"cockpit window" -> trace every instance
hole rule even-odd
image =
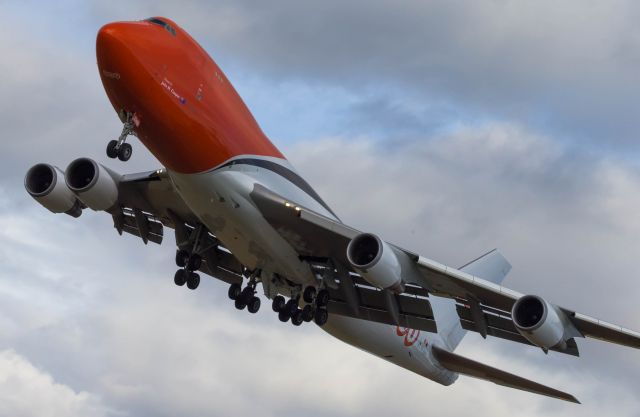
[[[174,28],[169,24],[161,19],[154,17],[150,18],[144,20],[148,21],[148,22],[162,26],[170,33],[174,36],[176,36],[176,32]]]

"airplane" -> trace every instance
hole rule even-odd
[[[124,126],[118,139],[107,143],[107,156],[125,162],[132,156],[132,147],[126,140],[134,135],[163,165],[154,171],[122,175],[86,157],[73,160],[64,170],[43,162],[30,167],[25,177],[25,190],[48,211],[79,217],[86,208],[111,214],[116,232],[133,234],[145,242],[162,243],[165,227],[174,230],[176,244],[174,284],[194,290],[200,285],[199,271],[229,284],[228,295],[238,309],[255,313],[261,308],[258,285],[280,320],[297,326],[310,321],[340,340],[443,385],[452,385],[460,374],[579,404],[575,396],[462,356],[454,351],[468,331],[533,346],[544,351],[579,356],[576,338],[592,338],[640,349],[640,334],[551,303],[536,295],[524,295],[500,285],[512,267],[503,255],[495,249],[456,269],[344,224],[266,136],[220,67],[186,31],[168,18],[154,17],[145,20],[108,23],[99,30],[96,43],[97,65],[105,92]]]

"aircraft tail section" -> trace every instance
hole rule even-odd
[[[511,269],[511,265],[508,261],[497,249],[494,249],[458,268],[462,271],[500,285]],[[447,341],[452,350],[456,348],[467,332],[461,326],[460,321],[454,308],[446,313],[451,316],[443,320],[443,326],[439,325],[442,329],[441,333]]]
[[[432,346],[432,352],[434,357],[442,366],[450,371],[464,375],[492,382],[496,384],[537,394],[559,399],[566,401],[580,404],[580,402],[572,395],[524,378],[472,360],[436,346]]]
[[[500,253],[498,249],[493,249],[493,250],[481,256],[459,268],[458,269],[465,272],[496,284],[500,284],[504,279],[511,269],[511,265],[505,257]]]

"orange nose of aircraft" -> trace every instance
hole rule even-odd
[[[147,21],[109,23],[100,29],[97,36],[96,47],[97,61],[101,79],[107,94],[114,108],[122,118],[127,113],[134,115],[135,132],[144,145],[167,167],[178,172],[197,172],[211,167],[211,161],[202,158],[206,152],[200,154],[189,152],[184,142],[185,130],[180,135],[179,130],[187,124],[191,125],[186,106],[188,99],[176,92],[184,90],[168,79],[177,78],[167,74],[167,63],[172,62],[174,73],[178,64],[188,61],[181,55],[182,49],[176,37],[176,30],[164,21],[153,19],[165,24],[164,29],[160,24]]]
[[[118,22],[105,25],[99,30],[96,43],[97,62],[101,78],[107,94],[114,107],[118,112],[122,110],[134,113],[142,111],[140,100],[141,97],[137,94],[138,86],[143,86],[148,83],[149,74],[145,64],[147,60],[144,56],[153,48],[141,23],[137,22]]]
[[[164,18],[151,18],[144,21],[111,23],[102,27],[98,33],[96,49],[100,75],[107,94],[116,112],[133,114],[136,134],[146,147],[170,170],[182,173],[194,173],[206,171],[233,157],[241,155],[257,155],[284,158],[266,137],[233,87],[217,65],[193,39],[173,22]]]

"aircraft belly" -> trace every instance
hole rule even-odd
[[[256,268],[283,276],[292,281],[303,284],[311,282],[315,279],[308,265],[300,261],[296,252],[262,216],[252,203],[249,195],[258,179],[236,170],[223,170],[197,174],[181,174],[168,172],[183,200],[214,235],[232,252],[241,263],[250,269]]]
[[[431,355],[430,348],[432,344],[442,345],[438,334],[421,332],[415,330],[341,316],[330,315],[328,322],[321,329],[346,343],[443,385],[451,385],[457,378],[457,374],[449,371],[438,365]]]

